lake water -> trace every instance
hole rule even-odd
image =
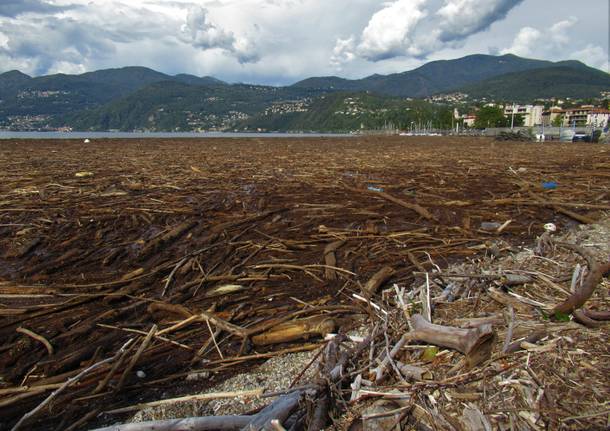
[[[190,133],[152,132],[148,133],[134,132],[24,132],[0,131],[0,139],[83,139],[87,138],[92,139],[121,139],[172,138],[195,138],[199,139],[214,138],[305,138],[328,137],[342,137],[353,136],[348,134],[302,133],[229,133],[219,132],[197,133]]]

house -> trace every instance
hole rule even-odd
[[[558,117],[560,118],[563,124],[563,117],[565,112],[560,106],[554,106],[547,110],[542,113],[542,123],[545,127],[549,127],[556,123]]]
[[[579,127],[590,126],[604,128],[608,126],[610,115],[610,110],[599,108],[592,105],[582,105],[584,106],[573,108],[565,109],[563,113],[563,127],[570,127],[574,126]]]
[[[507,105],[504,109],[504,115],[510,118],[513,114],[522,116],[524,121],[522,126],[528,127],[532,127],[537,126],[542,124],[543,120],[543,115],[544,107],[541,105]]]
[[[473,114],[468,114],[463,117],[463,122],[465,127],[469,127],[470,128],[474,127],[475,122],[477,117]]]

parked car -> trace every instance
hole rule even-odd
[[[586,135],[585,133],[575,133],[572,139],[572,142],[589,142],[592,140],[591,139],[590,135]]]

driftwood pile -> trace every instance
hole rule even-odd
[[[601,424],[608,384],[599,386],[608,367],[606,344],[590,343],[587,355],[599,355],[586,376],[567,377],[581,389],[582,408],[564,404],[554,380],[538,367],[549,363],[538,352],[555,352],[554,361],[565,362],[553,349],[575,347],[606,335],[604,298],[582,307],[602,281],[608,265],[582,246],[560,244],[543,231],[542,224],[553,221],[562,229],[599,220],[610,207],[608,150],[601,147],[548,146],[438,140],[433,145],[412,140],[368,140],[105,142],[84,145],[73,142],[22,142],[0,145],[0,337],[0,427],[16,429],[87,429],[127,419],[129,412],[203,390],[207,382],[186,386],[185,377],[193,372],[213,373],[217,381],[248,369],[268,358],[290,352],[320,349],[318,381],[297,381],[282,394],[269,394],[264,390],[192,395],[177,401],[234,397],[277,397],[268,407],[239,416],[196,418],[153,424],[158,429],[321,428],[337,420],[336,427],[363,426],[375,429],[409,425],[423,429],[487,429],[491,424],[509,429]],[[565,286],[565,266],[528,275],[528,267],[511,270],[508,262],[486,274],[480,256],[497,261],[514,251],[517,243],[540,236],[538,260],[557,262],[558,252],[585,255],[572,294]],[[458,274],[445,269],[470,258],[472,266]],[[348,335],[356,328],[368,328],[364,339]],[[541,188],[544,180],[559,184],[553,191]],[[570,315],[594,330],[568,321]],[[147,429],[133,423],[119,429]],[[494,411],[507,404],[515,411]]]
[[[519,130],[517,131],[503,131],[497,134],[495,138],[498,141],[504,141],[525,142],[532,142],[534,139],[532,135],[527,131]]]

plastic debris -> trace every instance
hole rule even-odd
[[[139,369],[136,373],[137,377],[141,379],[145,378],[146,377],[146,373],[144,371],[140,370]]]
[[[482,230],[489,231],[493,231],[498,229],[502,226],[500,223],[494,222],[482,222],[480,228]]]
[[[556,232],[557,228],[555,224],[553,223],[547,223],[543,226],[545,230],[545,231],[550,232]]]
[[[92,172],[87,171],[83,171],[81,172],[77,172],[75,175],[75,177],[82,178],[86,177],[90,177],[94,175],[94,173]]]
[[[87,144],[91,142],[87,137],[84,141],[85,144]]]
[[[384,190],[385,189],[373,186],[369,186],[367,187],[369,191],[379,192],[383,192]]]
[[[557,183],[553,181],[549,181],[551,182],[543,182],[542,185],[543,189],[548,190],[556,189],[557,187]]]

